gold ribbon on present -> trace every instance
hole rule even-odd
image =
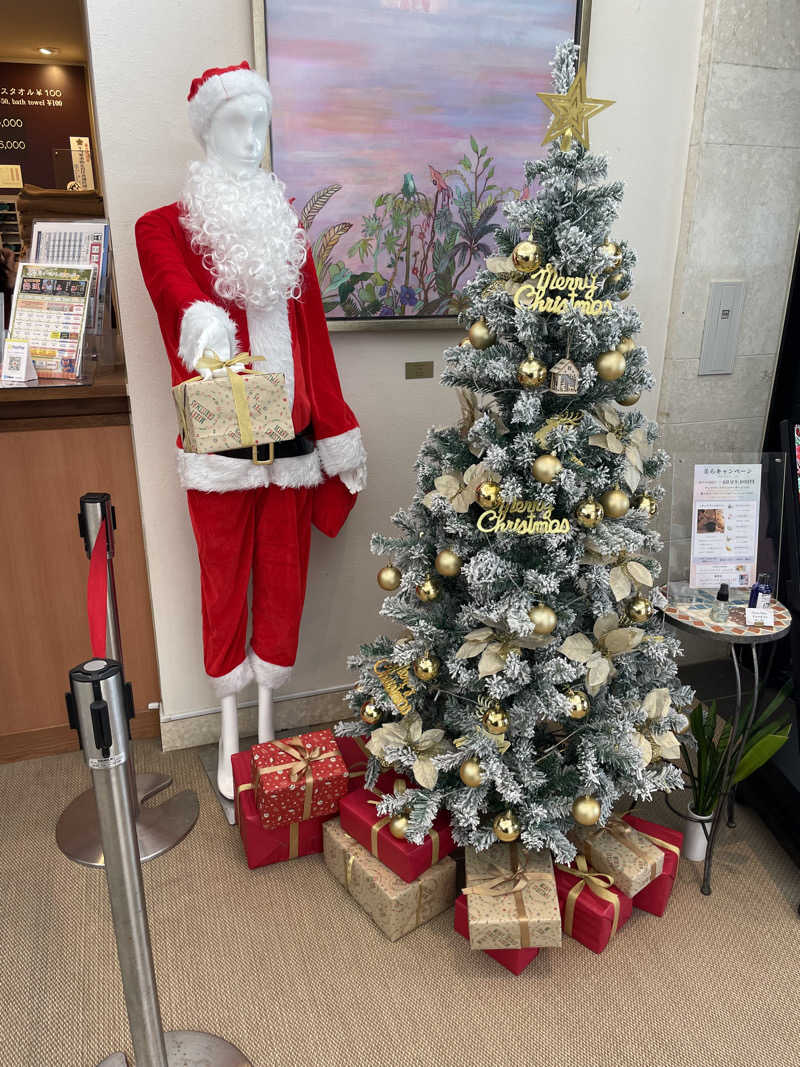
[[[289,825],[289,859],[298,858],[299,854],[299,823],[294,822]],[[245,791],[252,790],[254,787],[252,782],[238,785],[235,799],[236,819],[237,823],[241,825],[240,795]]]
[[[241,824],[240,797],[242,792],[253,789],[254,787],[252,781],[238,786],[235,801],[235,815],[237,824]]]
[[[213,371],[225,369],[230,383],[233,399],[235,412],[240,433],[242,447],[250,447],[255,443],[254,436],[247,400],[245,386],[240,374],[233,369],[236,365],[244,365],[250,361],[250,353],[241,353],[226,361],[221,360],[217,354],[208,349],[198,361],[194,367]],[[190,380],[197,380],[201,375]]]
[[[490,873],[483,879],[462,889],[464,894],[488,897],[503,897],[513,893],[520,933],[520,948],[531,948],[529,921],[524,903],[523,890],[530,887],[535,883],[552,884],[552,873],[529,871],[527,867],[527,856],[522,864],[520,864],[517,843],[510,843],[510,851],[511,869],[505,869],[494,863],[490,864]]]
[[[669,851],[680,857],[680,849],[678,846],[649,834],[637,827],[631,827],[662,850]],[[625,814],[634,814],[634,812],[629,812]]]
[[[650,881],[654,880],[658,874],[657,868],[658,864],[656,860],[650,860],[644,852],[633,842],[632,838],[635,828],[614,814],[605,826],[591,832],[583,841],[584,848],[588,847],[588,858],[591,863],[591,841],[605,831],[646,863],[648,864],[650,873]]]
[[[334,759],[339,755],[338,749],[333,752],[325,751],[318,746],[309,749],[299,736],[283,740],[276,740],[269,743],[291,757],[288,762],[258,768],[258,777],[287,770],[291,782],[296,782],[303,773],[305,777],[305,793],[302,819],[305,820],[311,817],[311,806],[313,794],[313,780],[312,763],[320,760]]]
[[[364,777],[366,774],[367,765],[371,754],[367,748],[363,738],[359,737],[351,738],[365,755],[365,760],[354,763],[348,770],[348,778]],[[361,768],[363,765],[363,771]]]
[[[609,891],[615,882],[612,876],[595,871],[588,865],[585,857],[580,854],[576,856],[575,867],[562,864],[555,864],[557,869],[578,879],[576,883],[570,890],[565,903],[564,916],[564,930],[567,936],[572,936],[575,908],[578,899],[584,888],[588,888],[593,895],[612,904],[613,910],[613,919],[610,937],[613,937],[617,930],[620,910],[619,899],[617,895]]]
[[[353,853],[347,852],[345,856],[345,881],[347,890],[352,894],[352,872],[355,856]],[[414,929],[418,928],[421,924],[421,920],[423,897],[423,888],[421,878],[416,882],[418,891],[416,908]]]

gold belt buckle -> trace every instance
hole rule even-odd
[[[272,465],[274,461],[274,442],[269,442],[269,458],[265,460],[259,460],[257,450],[259,446],[255,444],[252,447],[252,462],[257,465]]]

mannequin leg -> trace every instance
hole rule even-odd
[[[258,689],[258,743],[262,743],[274,740],[275,735],[274,728],[273,705],[273,691],[271,687],[259,684]]]
[[[231,760],[232,755],[239,751],[238,709],[235,694],[221,698],[221,727],[218,754],[217,785],[219,792],[229,800],[234,799],[234,785]]]

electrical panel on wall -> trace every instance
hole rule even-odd
[[[711,282],[700,357],[699,375],[733,374],[744,295],[744,282]]]

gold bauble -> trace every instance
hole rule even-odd
[[[440,667],[440,660],[435,654],[428,652],[413,662],[413,669],[417,678],[424,682],[432,681],[438,675]]]
[[[380,569],[377,576],[377,580],[380,587],[387,591],[392,591],[398,588],[400,584],[402,576],[401,571],[393,565],[387,565]]]
[[[503,734],[507,731],[509,724],[509,720],[508,713],[501,707],[499,703],[495,703],[492,707],[488,708],[484,713],[482,717],[483,726],[490,734],[498,736]]]
[[[617,350],[625,354],[627,354],[632,351],[637,347],[635,341],[629,336],[627,337],[623,337],[617,346]]]
[[[460,765],[459,774],[462,782],[467,786],[471,788],[477,788],[482,784],[483,776],[483,771],[480,763],[477,759],[469,758]]]
[[[528,614],[529,619],[533,623],[536,635],[545,636],[553,632],[558,622],[557,616],[553,609],[542,603],[538,603]]]
[[[622,271],[617,271],[611,275],[609,280],[613,285],[621,284],[624,280],[624,275]]]
[[[535,479],[539,482],[545,484],[550,484],[554,479],[562,470],[562,464],[558,458],[552,454],[544,454],[536,458],[532,465],[532,472]]]
[[[469,336],[465,336],[459,343],[459,347],[471,347],[472,343]]]
[[[601,814],[601,806],[599,802],[596,798],[589,796],[582,796],[575,800],[572,807],[572,813],[573,817],[578,824],[584,826],[594,826],[598,821]]]
[[[469,340],[473,347],[480,350],[486,349],[495,343],[496,339],[496,334],[489,329],[484,319],[482,317],[472,324],[469,330]]]
[[[396,838],[401,840],[405,839],[406,833],[408,827],[409,819],[407,813],[401,813],[392,817],[388,825],[390,833]]]
[[[604,272],[609,273],[617,270],[622,261],[622,254],[617,244],[613,241],[607,240],[604,244],[600,246],[599,251],[604,254],[612,257],[612,262],[605,267]]]
[[[647,493],[641,493],[634,501],[634,505],[637,510],[643,511],[653,517],[657,514],[658,508],[656,500]]]
[[[570,707],[569,714],[572,719],[578,720],[584,718],[588,713],[590,709],[590,701],[585,691],[569,689],[565,695],[569,701]]]
[[[617,403],[622,406],[633,406],[641,399],[641,392],[633,392],[635,393],[628,394],[622,397],[617,397]]]
[[[477,491],[477,501],[480,506],[487,510],[497,508],[502,501],[501,489],[499,485],[492,481],[487,481],[480,484]]]
[[[429,575],[422,583],[416,586],[416,593],[418,597],[422,602],[427,603],[438,599],[441,589],[440,583]]]
[[[630,496],[617,486],[612,489],[607,491],[600,496],[600,502],[604,510],[605,516],[612,519],[617,519],[622,517],[630,510]]]
[[[512,260],[515,269],[522,273],[531,273],[536,270],[541,266],[541,250],[538,244],[530,240],[524,240],[516,245],[512,253]]]
[[[463,563],[462,559],[453,551],[449,549],[443,549],[436,557],[434,566],[437,572],[444,577],[454,577],[458,575],[462,569]]]
[[[617,294],[619,300],[626,300],[630,295],[630,289],[625,290],[621,291]]]
[[[595,362],[595,366],[599,377],[604,381],[611,382],[618,380],[624,374],[626,367],[626,359],[624,354],[617,350],[611,350],[603,353],[598,356]]]
[[[532,388],[544,385],[548,379],[548,368],[543,362],[529,355],[523,361],[518,364],[517,371],[517,381],[525,388]]]
[[[637,624],[646,622],[653,615],[653,607],[651,602],[643,596],[636,596],[626,604],[626,613],[628,618],[632,623]]]
[[[498,840],[505,843],[509,843],[515,841],[519,838],[521,831],[520,823],[517,818],[511,810],[507,809],[506,811],[500,814],[494,819],[493,826],[494,833]]]
[[[604,517],[603,506],[592,498],[588,498],[580,503],[576,509],[575,514],[576,519],[579,525],[588,529],[594,528],[602,522]]]
[[[360,711],[360,718],[367,726],[375,726],[382,720],[382,711],[376,706],[372,700],[368,700],[362,704]]]

